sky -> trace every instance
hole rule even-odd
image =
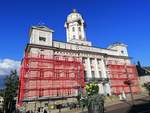
[[[31,26],[36,25],[43,24],[49,27],[55,31],[53,37],[54,40],[66,41],[66,34],[64,26],[65,21],[68,14],[72,12],[72,9],[76,9],[83,17],[87,25],[86,32],[88,41],[91,41],[93,46],[105,48],[111,44],[115,42],[122,42],[128,45],[129,56],[132,57],[132,62],[135,63],[139,60],[143,66],[150,66],[150,50],[149,52],[150,44],[150,0],[0,0],[0,61],[0,75],[3,75],[9,73],[4,71],[10,69],[18,68],[20,62],[23,57],[24,51],[26,45],[29,41],[29,30]]]

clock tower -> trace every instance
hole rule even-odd
[[[67,42],[71,43],[75,43],[78,44],[91,46],[91,42],[87,42],[86,39],[85,27],[85,23],[81,15],[82,14],[80,14],[74,9],[71,14],[70,13],[67,17],[67,19],[65,23],[66,32],[67,38]]]

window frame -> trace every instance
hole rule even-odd
[[[39,41],[41,41],[46,42],[46,38],[44,37],[39,36]]]

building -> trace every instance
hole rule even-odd
[[[146,83],[150,82],[150,68],[148,67],[143,67],[142,69],[146,72],[142,73],[144,74],[139,76],[141,86],[142,85],[145,83]]]
[[[150,82],[150,67],[145,67],[141,66],[140,62],[138,62],[137,65],[137,69],[140,82],[141,86],[146,83]]]
[[[145,92],[146,90],[147,89],[143,86],[146,84],[150,83],[150,67],[145,67],[141,66],[140,62],[138,60],[137,67],[136,65],[137,69],[139,78],[139,82],[141,87],[141,90]]]
[[[4,101],[3,97],[0,96],[0,111],[4,110],[3,109],[3,105]]]
[[[47,97],[56,98],[60,98],[77,96],[81,89],[84,94],[84,87],[86,83],[93,81],[97,81],[99,86],[99,93],[106,95],[119,94],[123,92],[128,93],[130,92],[128,86],[123,83],[129,78],[135,83],[132,87],[132,91],[135,93],[139,92],[138,81],[136,69],[135,65],[131,64],[131,60],[129,56],[128,57],[127,45],[120,43],[115,43],[111,45],[107,48],[103,48],[93,47],[91,42],[87,40],[85,29],[85,22],[82,16],[74,9],[67,17],[65,24],[67,42],[54,41],[53,36],[54,31],[46,26],[32,26],[29,34],[30,38],[30,42],[26,45],[24,60],[23,58],[20,74],[20,83],[19,103],[28,101],[32,101],[43,100]]]

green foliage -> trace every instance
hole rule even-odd
[[[4,89],[0,89],[0,96],[3,97],[4,95]]]
[[[5,84],[4,95],[3,99],[4,97],[4,109],[5,113],[11,113],[15,106],[15,100],[14,99],[17,95],[18,86],[19,82],[17,72],[16,70],[13,71],[12,72],[11,70],[10,75],[8,75],[5,79]]]
[[[88,96],[89,96],[93,95],[98,94],[99,88],[98,84],[97,84],[94,82],[90,83],[89,82],[86,86],[86,92]]]
[[[97,113],[103,113],[104,107],[104,98],[103,96],[98,94],[99,90],[98,84],[97,84],[94,82],[90,83],[89,82],[86,86],[86,95],[83,97],[81,97],[80,102],[80,103],[82,107],[85,106],[88,108],[88,112],[91,113],[91,112],[95,113],[99,112]]]
[[[143,86],[148,90],[146,91],[149,91],[150,93],[150,82],[146,83],[145,82]]]
[[[89,107],[90,104],[94,105],[99,104],[103,104],[104,100],[104,97],[100,95],[96,94],[97,95],[91,95],[89,99],[88,100],[87,104]]]
[[[90,98],[88,100],[88,104],[87,109],[88,107],[88,112],[90,113],[94,112],[92,113],[103,113],[104,111],[104,100],[103,96],[102,96],[98,94],[90,96]]]

